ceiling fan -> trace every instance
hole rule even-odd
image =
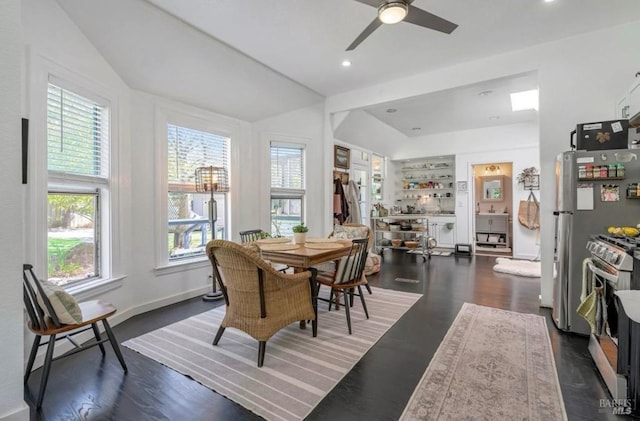
[[[420,26],[449,34],[458,27],[458,25],[426,11],[415,7],[410,4],[415,0],[354,0],[361,3],[369,5],[378,9],[378,15],[352,43],[347,47],[346,51],[353,50],[382,24],[392,24],[404,21]]]

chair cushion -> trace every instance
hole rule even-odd
[[[369,232],[367,226],[352,226],[336,225],[334,228],[333,237],[340,239],[349,239],[366,238]]]
[[[83,318],[81,310],[76,299],[62,288],[48,281],[40,281],[42,287],[51,304],[54,311],[60,323],[67,324],[78,324],[82,322]],[[48,316],[51,317],[40,294],[39,293],[37,299],[39,305]]]
[[[356,262],[356,258],[353,256],[347,256],[341,258],[338,265],[336,273],[336,277],[334,281],[335,284],[339,284],[348,282],[352,279],[348,279],[349,274],[352,273],[353,266]],[[344,271],[346,267],[346,272]]]
[[[365,275],[371,275],[376,273],[380,271],[381,265],[381,260],[380,256],[369,252],[366,261],[364,272]]]

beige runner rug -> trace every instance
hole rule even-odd
[[[514,312],[465,303],[436,352],[414,392],[400,419],[405,421],[414,420],[537,420],[546,421],[567,419],[545,320],[542,316]]]
[[[373,294],[365,296],[370,319],[366,319],[360,303],[356,298],[351,311],[353,334],[348,336],[346,318],[343,310],[327,312],[327,303],[319,303],[319,319],[318,336],[313,339],[310,327],[304,330],[293,324],[280,331],[267,342],[265,359],[263,368],[257,368],[258,342],[237,329],[227,328],[217,347],[211,344],[226,309],[222,306],[127,341],[123,345],[188,376],[268,420],[300,420],[306,417],[311,411],[385,333],[422,295],[372,287]]]

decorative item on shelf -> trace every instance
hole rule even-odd
[[[306,227],[303,221],[302,223],[293,227],[292,230],[294,234],[294,240],[295,244],[303,245],[306,241],[306,236],[308,231],[308,227]]]
[[[217,204],[214,198],[214,193],[229,192],[229,186],[226,168],[210,166],[208,167],[200,167],[195,170],[195,187],[197,192],[210,192],[210,198],[208,206],[208,213],[212,236],[214,240],[216,233],[215,226],[217,219]],[[212,280],[212,291],[201,298],[207,301],[217,300],[223,298],[223,294],[217,288],[217,280],[214,270],[211,276]]]
[[[525,189],[534,190],[539,190],[539,178],[538,171],[536,167],[529,167],[522,170],[522,172],[518,174],[517,180],[519,184],[522,183]]]

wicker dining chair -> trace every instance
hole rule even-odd
[[[360,238],[352,240],[352,245],[348,256],[342,257],[339,262],[335,271],[331,272],[319,272],[317,276],[318,300],[329,302],[329,312],[334,303],[338,309],[339,303],[339,292],[342,292],[344,299],[344,305],[349,335],[352,334],[350,307],[353,307],[354,295],[359,296],[367,319],[369,319],[368,311],[361,287],[367,283],[364,273],[368,250],[368,238]],[[331,292],[328,299],[319,297],[319,290],[322,285],[330,286]]]
[[[227,326],[244,331],[259,342],[258,367],[263,367],[267,340],[281,329],[296,321],[312,320],[312,335],[317,337],[317,306],[312,294],[316,289],[316,269],[311,269],[302,273],[290,274],[277,271],[254,250],[239,244],[224,240],[211,240],[207,246],[207,253],[220,284],[226,303],[226,313],[212,344],[217,346]]]
[[[25,308],[29,318],[28,327],[35,336],[25,371],[24,382],[26,387],[32,370],[39,347],[47,344],[47,349],[36,404],[37,409],[41,408],[51,368],[52,362],[84,350],[99,346],[101,353],[105,356],[104,342],[110,342],[119,362],[126,374],[128,370],[125,361],[107,319],[116,312],[116,308],[108,303],[96,300],[77,303],[70,295],[60,288],[54,285],[38,279],[33,270],[33,266],[26,263],[23,267],[23,296]],[[76,347],[70,351],[58,357],[53,357],[55,345],[59,339],[67,339]],[[72,337],[90,329],[94,331],[95,341],[80,345]],[[107,337],[102,339],[97,323],[102,322]],[[47,337],[47,342],[41,344],[42,337]]]

